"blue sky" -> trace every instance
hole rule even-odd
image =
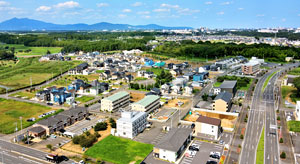
[[[152,23],[167,26],[188,26],[198,28],[198,27],[221,28],[247,28],[270,27],[300,27],[300,0],[210,0],[122,0],[35,0],[0,0],[0,22],[14,17],[35,19],[53,23],[64,24],[85,23],[90,24],[102,22],[118,23],[136,25],[150,24]]]

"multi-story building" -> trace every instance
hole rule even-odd
[[[132,109],[132,110],[145,112],[150,113],[154,111],[159,108],[160,104],[160,100],[159,96],[154,95],[151,95],[147,96],[141,100],[131,105]]]
[[[126,111],[121,113],[121,118],[118,119],[116,123],[117,123],[117,135],[122,137],[131,138],[131,139],[138,135],[138,133],[142,132],[146,127],[147,121],[147,113],[143,112],[136,112],[138,111],[130,112]]]
[[[219,119],[203,116],[200,115],[198,119],[196,120],[195,125],[195,136],[197,137],[204,138],[208,138],[214,140],[218,140],[221,134],[221,120]]]
[[[213,110],[224,112],[226,112],[230,111],[231,107],[232,97],[232,93],[228,92],[221,92],[215,97],[213,105]]]
[[[259,72],[260,66],[259,62],[255,62],[257,61],[253,62],[249,62],[245,64],[242,65],[242,72],[246,75],[252,75],[258,72]]]
[[[101,110],[104,111],[112,111],[117,110],[121,108],[127,108],[125,107],[129,106],[130,96],[128,92],[122,91],[123,92],[119,92],[111,96],[105,98],[101,100]]]

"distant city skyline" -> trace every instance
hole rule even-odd
[[[0,22],[16,17],[19,18],[29,18],[57,24],[70,24],[83,23],[90,24],[102,22],[106,22],[135,25],[156,24],[164,26],[187,26],[195,28],[203,27],[216,28],[260,28],[283,27],[300,27],[300,1],[292,0],[283,1],[277,0],[267,0],[263,1],[255,0],[247,1],[237,0],[233,1],[229,0],[190,0],[186,1],[178,0],[136,0],[83,0],[53,0],[49,1],[41,0],[26,0],[22,1],[16,0],[0,0]]]

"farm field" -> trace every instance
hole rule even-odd
[[[56,53],[60,52],[62,48],[58,47],[30,47],[19,44],[2,44],[0,47],[4,48],[5,47],[10,47],[8,48],[14,47],[15,49],[15,55],[19,57],[28,56],[44,55],[46,54],[48,50],[52,53]],[[30,49],[32,51],[26,52],[24,51],[28,50]]]
[[[97,159],[99,158],[106,161],[118,164],[124,164],[133,163],[138,164],[152,151],[153,147],[153,145],[141,143],[127,139],[117,137],[110,135],[104,139],[99,142],[95,144],[85,152],[85,154],[94,158]]]
[[[26,120],[30,118],[34,117],[37,119],[40,114],[53,110],[52,108],[45,106],[40,105],[38,104],[23,102],[12,100],[11,100],[0,98],[0,133],[9,134],[9,133],[13,133],[16,127],[16,121],[17,123],[18,130],[21,130],[20,117],[23,117],[22,125],[24,129],[25,128],[31,125],[36,122],[27,122]]]
[[[71,68],[72,68],[81,63],[80,61],[61,61],[39,62],[38,59],[40,58],[21,58],[15,65],[11,66],[0,66],[0,85],[2,85],[8,87],[12,89],[16,89],[24,87],[29,86],[31,85],[30,80],[31,78],[32,84],[32,85],[41,83],[49,79],[53,76],[59,75],[62,72],[64,72]]]

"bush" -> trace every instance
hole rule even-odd
[[[240,136],[240,139],[244,139],[244,137],[242,133]]]
[[[86,136],[90,136],[92,134],[88,131],[86,131],[85,134]]]
[[[279,117],[278,115],[277,120],[280,121],[280,116]]]
[[[241,145],[239,143],[238,148],[241,148]]]
[[[53,150],[53,146],[51,144],[47,144],[46,146],[51,152]]]
[[[98,138],[102,137],[101,136],[98,132],[95,132],[95,136]]]
[[[105,122],[99,122],[101,123],[97,123],[94,128],[95,131],[102,131],[107,129],[107,123]]]
[[[278,142],[283,143],[283,138],[280,138],[280,141]]]
[[[280,158],[285,159],[286,158],[286,154],[287,153],[283,152],[280,154]]]
[[[109,121],[112,128],[116,128],[116,121],[112,118],[110,118]]]
[[[245,117],[244,122],[247,122],[247,118],[246,119]]]
[[[75,144],[79,144],[80,142],[83,138],[83,136],[81,135],[79,136],[74,136],[72,140],[73,143]]]

